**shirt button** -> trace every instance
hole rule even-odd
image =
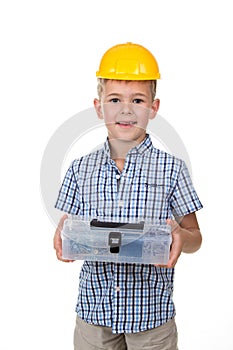
[[[124,201],[123,200],[119,200],[118,202],[118,206],[121,207],[125,206],[124,205]]]
[[[120,287],[118,285],[116,288],[117,293],[118,292],[120,291]]]
[[[121,175],[117,174],[116,177],[117,180],[120,179]]]

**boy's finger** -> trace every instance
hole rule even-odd
[[[57,229],[60,229],[58,230],[62,231],[64,223],[64,222],[68,217],[68,215],[66,214],[62,216],[59,222]]]
[[[59,223],[56,229],[53,241],[54,243],[54,249],[57,249],[57,246],[61,245],[61,233],[63,229],[64,222],[68,217],[68,215],[66,214],[64,215],[63,215],[59,222]]]
[[[167,224],[171,226],[171,231],[173,231],[180,227],[178,223],[174,220],[170,219],[167,219]]]
[[[171,268],[175,267],[176,263],[177,263],[178,257],[177,258],[175,257],[171,257],[168,262],[167,267],[167,268]]]

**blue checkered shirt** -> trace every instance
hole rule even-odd
[[[141,143],[129,151],[126,157],[123,171],[120,173],[115,163],[111,158],[108,141],[107,140],[102,148],[77,160],[73,161],[65,176],[55,207],[70,214],[78,215],[86,219],[95,218],[102,220],[119,221],[119,219],[130,222],[136,220],[163,221],[169,218],[180,217],[199,210],[202,206],[194,189],[186,166],[184,162],[165,152],[154,148],[149,135]],[[174,275],[174,269],[160,268],[153,265],[141,264],[117,263],[85,261],[80,272],[79,285],[79,294],[76,309],[78,316],[89,323],[111,327],[113,333],[130,333],[142,331],[154,328],[163,324],[175,316],[175,307],[172,299]]]

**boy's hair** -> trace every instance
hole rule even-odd
[[[98,85],[97,83],[97,91],[99,99],[101,99],[102,94],[105,82],[109,79],[99,78],[97,80]],[[155,98],[156,94],[157,80],[149,80],[147,81],[151,82],[151,88],[152,98],[152,102]],[[125,80],[126,82],[130,82],[130,80]],[[144,81],[145,83],[145,80]]]

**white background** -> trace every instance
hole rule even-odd
[[[158,95],[161,99],[160,113],[176,130],[184,142],[192,162],[193,182],[204,207],[197,215],[203,235],[203,245],[200,251],[192,255],[183,255],[177,265],[174,298],[177,310],[177,323],[179,331],[179,346],[181,350],[233,350],[232,323],[232,222],[232,176],[231,169],[232,129],[230,125],[232,117],[232,92],[233,70],[231,1],[187,1],[183,0],[169,1],[75,1],[67,0],[15,1],[2,2],[0,9],[1,61],[0,83],[1,147],[1,288],[0,309],[1,327],[0,350],[25,349],[42,349],[71,350],[80,263],[66,264],[57,261],[52,246],[53,233],[55,228],[44,210],[40,192],[40,165],[44,150],[54,131],[67,119],[86,108],[90,108],[96,93],[95,73],[101,56],[109,47],[122,42],[131,41],[144,45],[153,52],[158,61],[163,79],[158,86]]]

